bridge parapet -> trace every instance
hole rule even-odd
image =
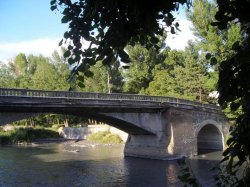
[[[150,96],[144,95],[128,94],[114,93],[110,94],[104,93],[79,92],[71,91],[56,91],[34,90],[29,89],[9,88],[0,88],[0,98],[1,96],[8,97],[26,97],[33,98],[31,97],[38,98],[56,98],[77,99],[88,99],[105,100],[116,101],[114,100],[123,101],[134,101],[143,102],[141,101],[156,103],[165,103],[178,105],[182,105],[191,106],[207,109],[219,111],[221,111],[220,107],[219,107],[215,105],[199,103],[200,102],[191,101],[183,99],[161,96]]]

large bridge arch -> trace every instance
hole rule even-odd
[[[71,112],[65,111],[67,112],[59,111],[61,112],[56,111],[55,112],[43,113],[0,113],[0,125],[3,125],[17,121],[30,118],[31,117],[35,117],[40,115],[49,114],[60,114],[77,116],[84,117],[100,121],[106,123],[111,126],[115,127],[129,134],[134,134],[134,135],[138,134],[143,135],[151,135],[155,134],[150,130],[152,129],[147,129],[147,127],[143,122],[143,117],[141,114],[139,115],[135,113],[131,113],[130,115],[126,115],[119,113],[95,113],[75,112]],[[140,122],[142,123],[138,123],[138,121]]]
[[[224,136],[223,132],[222,125],[212,120],[205,120],[207,121],[203,121],[199,126],[196,133],[197,145],[197,153],[199,154],[211,152],[220,150],[221,152],[224,148]]]

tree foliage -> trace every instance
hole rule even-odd
[[[175,19],[172,14],[172,11],[178,10],[179,6],[183,4],[190,4],[189,0],[160,0],[156,1],[148,0],[139,0],[135,1],[129,0],[116,0],[100,1],[96,0],[92,1],[82,0],[77,1],[65,0],[51,0],[51,10],[60,9],[63,15],[61,22],[69,24],[69,31],[66,31],[64,35],[64,42],[69,41],[68,49],[64,54],[65,57],[69,57],[68,62],[75,66],[72,70],[73,75],[83,72],[85,76],[89,76],[90,66],[94,65],[97,61],[101,60],[104,65],[111,65],[119,60],[125,63],[129,63],[129,57],[124,48],[130,43],[133,47],[137,42],[148,49],[152,48],[159,49],[157,36],[162,35],[166,27],[171,27],[171,31],[173,34],[177,28],[178,30],[178,23],[173,24]],[[81,41],[84,40],[89,42],[89,47],[83,50]],[[62,44],[63,40],[59,43]]]
[[[13,73],[12,75],[10,67],[5,64],[1,62],[0,63],[0,86],[5,88],[14,87],[15,87],[15,82],[13,78]]]
[[[153,49],[148,49],[138,44],[133,47],[128,45],[127,49],[131,62],[130,61],[129,69],[125,70],[123,74],[125,83],[124,86],[124,91],[130,93],[143,93],[145,89],[149,86],[149,84],[153,79],[153,71],[156,65],[160,63],[164,60],[164,53],[159,53],[157,50]]]
[[[177,51],[175,50],[169,51],[165,60],[161,65],[156,66],[154,73],[154,80],[150,82],[149,86],[146,90],[146,93],[153,95],[160,95],[164,96],[164,95],[192,100],[195,100],[203,102],[208,102],[208,90],[206,89],[205,82],[208,78],[205,66],[201,63],[199,58],[198,51],[195,50],[193,45],[191,44],[183,51]],[[197,76],[199,77],[197,80]]]
[[[220,95],[219,98],[219,102],[223,107],[230,106],[231,111],[241,110],[236,120],[236,125],[231,130],[231,137],[228,141],[229,148],[224,152],[225,160],[229,160],[228,169],[226,170],[230,173],[237,172],[240,167],[244,164],[246,172],[244,174],[240,183],[249,184],[249,180],[250,142],[250,82],[249,84],[250,76],[250,65],[249,61],[250,57],[250,3],[248,0],[237,1],[221,0],[217,1],[219,8],[215,16],[216,20],[213,24],[222,30],[227,30],[232,22],[240,25],[244,37],[242,42],[236,42],[231,46],[235,50],[235,54],[232,57],[221,62],[219,74],[219,79],[218,83]]]

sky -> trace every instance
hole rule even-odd
[[[58,43],[63,37],[64,32],[66,31],[68,27],[67,24],[62,24],[61,19],[62,15],[57,11],[52,12],[50,9],[50,0],[0,0],[0,61],[6,62],[14,58],[18,53],[22,52],[26,54],[34,54],[36,55],[41,54],[45,56],[50,56],[54,50],[59,50]],[[177,22],[179,22],[181,31],[176,35],[169,35],[167,41],[167,45],[174,49],[184,49],[189,39],[195,39],[190,28],[192,25],[185,17],[184,10],[178,16]]]

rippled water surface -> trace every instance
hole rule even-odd
[[[61,186],[86,186],[97,187],[102,186],[113,187],[117,186],[122,187],[152,187],[183,186],[177,177],[179,168],[176,161],[165,161],[145,159],[127,157],[123,158],[123,146],[106,146],[84,147],[73,147],[68,144],[59,143],[61,144],[43,144],[35,146],[0,146],[0,186]],[[192,170],[202,183],[203,186],[213,186],[213,180],[210,168],[220,160],[220,152],[216,152],[198,156],[190,160]]]
[[[123,146],[115,146],[111,147],[107,146],[85,147],[80,148],[62,144],[44,144],[33,147],[29,146],[25,147],[11,146],[0,146],[0,186],[94,186],[126,186],[130,187],[141,186],[143,187],[148,186],[162,187],[169,186],[181,186],[181,185],[177,178],[178,172],[178,164],[174,161],[164,161],[123,157]]]

